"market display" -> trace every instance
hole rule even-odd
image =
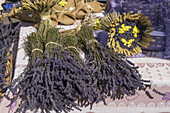
[[[149,36],[152,31],[150,20],[147,17],[140,13],[132,14],[134,12],[125,13],[121,14],[116,12],[108,12],[105,17],[98,18],[92,15],[92,13],[100,12],[105,9],[105,4],[94,1],[89,2],[80,0],[36,0],[32,1],[28,0],[23,0],[13,7],[8,14],[8,18],[16,18],[20,20],[32,22],[37,29],[37,32],[34,32],[27,36],[24,43],[24,50],[28,58],[28,64],[20,76],[12,80],[12,76],[11,72],[13,67],[11,63],[13,51],[11,49],[13,41],[17,38],[20,25],[20,22],[13,26],[13,24],[5,25],[1,24],[0,29],[0,54],[0,80],[1,87],[0,88],[1,97],[5,96],[11,102],[10,106],[17,100],[21,99],[21,101],[15,112],[18,113],[25,113],[29,110],[36,113],[39,109],[43,113],[49,113],[54,110],[57,113],[63,112],[67,113],[75,109],[81,110],[84,107],[90,106],[91,110],[94,103],[103,102],[106,106],[106,99],[110,98],[114,100],[124,98],[125,95],[130,96],[135,95],[137,90],[144,91],[147,96],[151,99],[153,99],[152,95],[148,92],[147,88],[151,88],[151,84],[150,80],[143,80],[141,75],[138,71],[139,66],[137,66],[126,58],[142,52],[140,46],[145,47],[149,45],[150,41],[155,41]],[[94,35],[94,29],[107,31],[109,32],[108,47],[104,46],[97,41]],[[81,20],[81,23],[74,29],[60,31],[61,29],[56,28],[56,25],[72,25],[76,20]],[[165,96],[166,95],[154,89],[151,89],[157,94]]]

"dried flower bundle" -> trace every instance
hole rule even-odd
[[[118,53],[123,54],[126,56],[136,55],[137,54],[142,52],[141,48],[139,47],[141,46],[146,48],[150,43],[150,41],[154,41],[150,36],[150,32],[152,32],[153,31],[151,27],[148,27],[151,25],[150,20],[147,20],[148,17],[144,17],[143,14],[137,13],[139,14],[131,14],[134,12],[132,11],[128,13],[123,13],[123,15],[122,15],[115,13],[117,12],[109,13],[103,18],[102,18],[100,22],[101,26],[101,30],[104,30],[109,32],[108,46],[111,48],[113,48],[114,51]]]
[[[53,26],[53,25],[52,21],[50,17],[51,13],[51,8],[59,1],[57,0],[36,0],[33,2],[32,2],[29,0],[22,0],[22,4],[29,10],[34,12],[38,12],[39,15],[37,16],[40,16],[40,22],[38,24],[38,32],[42,33],[46,33],[46,30],[49,28],[47,27]]]
[[[25,44],[25,48],[26,52],[29,57],[29,63],[27,67],[20,77],[16,79],[12,82],[12,87],[11,85],[10,90],[14,96],[13,98],[9,98],[13,103],[16,99],[21,98],[20,107],[15,112],[24,113],[28,110],[36,110],[41,109],[42,112],[46,112],[48,113],[52,110],[59,112],[68,112],[74,108],[80,110],[80,107],[93,103],[94,103],[97,95],[96,88],[96,82],[89,76],[91,75],[89,69],[83,61],[79,57],[75,48],[76,44],[76,38],[78,37],[73,37],[67,36],[63,38],[58,35],[57,29],[53,28],[47,30],[46,35],[42,35],[38,33],[32,33],[29,37],[28,35],[28,40]]]
[[[105,98],[107,97],[111,97],[113,99],[120,99],[124,97],[124,95],[133,95],[135,94],[135,90],[144,90],[144,92],[146,88],[143,81],[141,80],[141,76],[138,71],[134,64],[128,60],[124,59],[123,55],[118,54],[107,48],[106,48],[97,42],[97,41],[93,35],[93,26],[90,26],[87,24],[83,25],[82,26],[80,32],[79,30],[78,36],[80,39],[79,41],[81,45],[83,51],[87,54],[86,58],[86,63],[92,71],[91,76],[92,78],[97,80],[97,86],[96,88],[99,93],[97,98],[97,102],[102,101],[106,104],[105,102]],[[150,94],[147,91],[148,95]]]
[[[1,63],[0,68],[0,98],[2,98],[3,97],[12,79],[13,63],[13,54],[14,54],[12,49],[12,45],[13,45],[15,40],[19,37],[19,28],[20,24],[19,23],[15,23],[19,25],[16,26],[12,25],[12,23],[5,25],[2,23],[0,26],[0,65]]]
[[[32,2],[29,0],[22,0],[23,5],[28,9],[31,11],[38,11],[39,13],[43,13],[48,12],[51,8],[52,7],[57,3],[57,0],[34,0],[34,2]]]

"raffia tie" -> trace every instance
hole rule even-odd
[[[92,39],[88,41],[88,44],[90,44],[94,42],[98,44],[98,41],[96,39]]]
[[[64,48],[65,49],[69,49],[70,48],[75,49],[78,53],[81,52],[82,52],[82,51],[74,46],[69,46]],[[51,44],[57,45],[61,47],[63,46],[58,43],[53,42],[49,42],[44,46],[46,47],[50,44]],[[36,48],[32,50],[32,54],[34,51],[40,51],[42,54],[43,52],[41,49],[37,48]]]
[[[41,49],[37,48],[36,48],[32,50],[32,54],[34,51],[40,51],[42,54],[43,52]]]
[[[64,48],[65,49],[69,49],[70,48],[75,49],[78,53],[81,52],[82,52],[82,51],[74,46],[69,46]]]
[[[61,47],[63,46],[58,43],[53,42],[49,42],[44,46],[46,47],[50,44],[57,45]]]

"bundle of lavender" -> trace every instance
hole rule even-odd
[[[19,36],[19,31],[18,33],[19,29],[20,23],[16,23],[15,25],[12,25],[12,23],[4,25],[2,21],[2,24],[0,26],[0,65],[1,63],[0,68],[0,97],[1,99],[4,95],[12,79],[13,65],[13,54],[14,54],[12,46]]]
[[[18,78],[13,81],[11,85],[10,90],[14,96],[11,98],[6,97],[13,102],[14,102],[21,97],[21,102],[19,106],[16,111],[18,113],[25,113],[27,110],[36,111],[41,108],[41,112],[45,112],[48,113],[53,110],[58,113],[63,111],[68,112],[74,108],[80,110],[80,107],[93,103],[96,99],[97,94],[96,89],[96,82],[91,77],[90,70],[86,65],[80,58],[78,53],[79,49],[76,48],[77,37],[71,36],[60,37],[58,30],[59,29],[51,28],[46,31],[45,35],[38,33],[33,33],[27,37],[27,41],[25,43],[25,50],[29,58],[29,63],[23,73]]]
[[[93,27],[88,24],[83,24],[78,34],[78,36],[80,44],[79,44],[82,49],[87,55],[86,59],[86,63],[92,71],[91,76],[92,78],[97,80],[97,85],[96,89],[100,92],[97,98],[97,102],[102,101],[106,104],[105,102],[105,98],[107,97],[111,97],[113,99],[120,99],[124,97],[124,95],[133,95],[135,94],[135,90],[146,90],[146,86],[145,87],[144,81],[141,80],[141,76],[138,72],[137,67],[135,67],[133,63],[128,60],[125,59],[122,55],[118,54],[107,48],[98,43],[93,34]],[[147,95],[151,97],[147,91],[146,91]]]

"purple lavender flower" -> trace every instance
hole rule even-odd
[[[10,109],[13,113],[14,108],[18,105],[14,102],[13,102],[10,108]]]
[[[162,100],[166,100],[167,101],[165,102],[170,101],[170,92],[166,92],[166,93],[162,98]]]

